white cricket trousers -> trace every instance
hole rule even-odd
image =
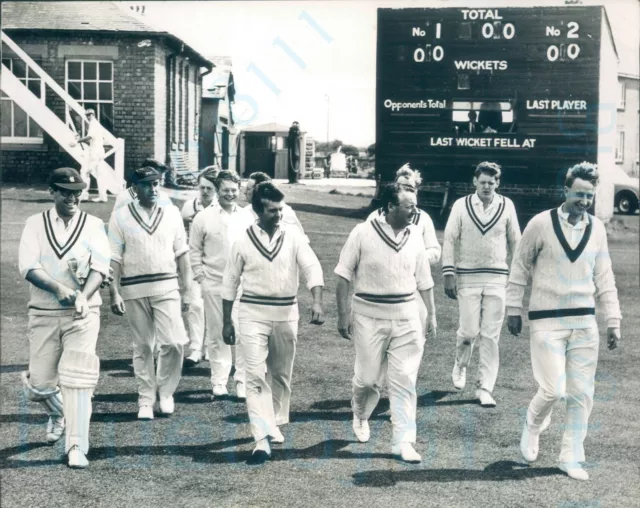
[[[209,358],[211,369],[211,385],[227,385],[233,362],[232,347],[224,343],[222,336],[223,320],[223,298],[218,291],[210,291],[203,289],[202,293],[206,318],[207,347],[209,352]],[[236,333],[235,360],[235,368],[234,381],[245,383],[245,361],[241,344],[243,338]],[[238,305],[236,301],[232,310],[232,319],[235,329],[238,330]]]
[[[30,349],[29,368],[30,380],[33,387],[41,391],[55,389],[59,383],[58,366],[63,351],[70,350],[95,355],[100,325],[100,315],[98,309],[92,309],[84,319],[74,321],[73,316],[52,317],[39,315],[30,315],[28,324]],[[94,390],[61,387],[63,399],[63,409],[65,420],[65,453],[76,444],[86,455],[89,447],[89,427],[92,410],[91,397]]]
[[[459,327],[457,331],[456,360],[460,366],[468,367],[476,340],[478,340],[479,358],[479,378],[476,386],[492,393],[496,384],[499,368],[499,340],[505,314],[506,286],[485,285],[477,287],[459,287],[457,291],[459,306]]]
[[[378,380],[383,379],[380,375],[386,363],[394,444],[405,442],[416,443],[416,416],[417,406],[416,383],[424,348],[425,340],[419,317],[400,320],[377,319],[353,312],[352,317],[352,336],[355,349],[355,365],[352,386],[352,408],[355,416],[363,420],[368,420],[379,401],[381,387]]]
[[[185,323],[187,333],[189,340],[189,344],[188,348],[190,353],[197,353],[202,355],[205,332],[205,323],[204,304],[202,296],[202,292],[200,284],[195,281],[192,281],[190,294],[188,295],[190,300],[189,309],[186,313],[183,313],[183,319]]]
[[[188,341],[181,317],[181,299],[178,289],[162,295],[126,300],[126,312],[133,336],[133,360],[134,372],[138,386],[139,397],[138,402],[139,406],[147,405],[154,406],[157,392],[162,397],[173,395],[181,378],[184,346]],[[158,348],[157,371],[154,365],[154,338]]]
[[[530,342],[532,366],[534,377],[539,387],[528,408],[527,417],[528,424],[533,428],[538,428],[551,412],[554,405],[560,399],[566,399],[565,428],[559,457],[559,461],[573,463],[584,462],[585,458],[583,444],[587,434],[588,422],[592,408],[599,348],[599,336],[597,324],[590,328],[532,332]]]
[[[86,154],[84,163],[81,167],[80,173],[83,180],[87,183],[87,187],[85,191],[88,196],[88,192],[90,185],[90,181],[89,174],[95,177],[98,193],[98,199],[107,199],[107,193],[105,181],[101,171],[101,164],[104,159],[100,156],[91,154],[90,150],[85,149]]]
[[[253,438],[258,441],[268,436],[274,436],[277,426],[289,423],[289,413],[291,393],[291,381],[297,341],[298,321],[261,321],[240,319],[239,324],[239,333],[241,337],[241,345],[246,365],[246,380],[247,406]]]

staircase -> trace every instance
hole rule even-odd
[[[66,123],[62,120],[39,98],[35,95],[3,64],[1,70],[0,89],[21,108],[68,153],[73,157],[78,164],[83,165],[85,158],[85,152],[86,148],[79,144],[73,147],[69,145],[76,140],[76,129],[70,118]],[[113,194],[118,194],[124,187],[124,140],[114,136],[102,127],[104,143],[112,148],[106,150],[105,159],[114,153],[115,163],[113,168],[106,160],[101,161],[100,172],[101,178],[104,178],[106,189]],[[2,31],[1,35],[2,43],[7,45],[29,68],[33,72],[41,78],[45,85],[55,92],[82,120],[85,125],[89,124],[83,107],[76,101],[59,85],[11,39]]]

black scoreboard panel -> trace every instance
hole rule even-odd
[[[497,161],[504,167],[503,184],[557,184],[559,171],[581,160],[597,160],[600,39],[602,20],[602,7],[496,8],[378,9],[376,116],[376,170],[381,181],[392,181],[395,170],[406,162],[422,171],[425,182],[470,182],[474,165],[483,160]]]

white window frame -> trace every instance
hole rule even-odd
[[[78,59],[70,58],[65,61],[65,90],[70,96],[69,87],[69,82],[77,83],[81,83],[81,99],[74,99],[84,108],[86,103],[97,104],[96,117],[101,122],[101,104],[110,104],[112,107],[112,115],[114,110],[114,97],[115,93],[114,80],[114,62],[110,60]],[[84,99],[84,82],[96,83],[96,100]],[[99,100],[99,83],[111,83],[111,100]],[[84,80],[84,63],[96,63],[96,79]],[[69,79],[69,63],[81,63],[81,75],[80,79]],[[99,72],[99,68],[100,64],[109,64],[111,67],[111,77],[109,80],[101,79]],[[67,103],[65,110],[66,110],[66,122],[70,123],[70,108]],[[82,131],[82,136],[86,135],[85,129],[88,127],[83,121]]]
[[[626,83],[623,81],[618,81],[619,89],[619,94],[617,110],[625,110],[626,104]]]
[[[40,126],[41,136],[0,136],[0,142],[8,144],[42,145],[44,141],[43,130]],[[45,101],[45,83],[36,73],[35,78],[30,77],[30,70],[29,66],[25,64],[26,68],[26,76],[23,78],[17,78],[27,87],[30,80],[40,80],[40,100],[44,105]],[[13,100],[5,94],[0,98],[3,102],[8,100],[11,104],[11,126],[12,134],[14,131],[14,123],[13,121],[15,108],[18,107]],[[12,56],[6,56],[1,60],[10,60],[11,64],[9,70],[13,72],[13,62],[18,59],[18,57]],[[27,119],[27,131],[29,133],[31,117],[25,112]]]
[[[624,162],[625,135],[625,131],[618,131],[616,139],[615,156],[615,161],[618,165]]]

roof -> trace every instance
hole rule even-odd
[[[84,1],[70,2],[40,2],[2,1],[2,29],[7,31],[16,30],[75,31],[149,35],[169,38],[180,45],[184,44],[187,50],[202,61],[203,65],[209,68],[213,67],[213,63],[172,33],[155,28],[145,23],[133,14],[129,14],[124,8],[111,2],[88,2]]]
[[[228,97],[230,102],[234,102],[235,90],[233,75],[231,71],[232,65],[231,57],[219,56],[215,56],[207,58],[214,63],[215,67],[211,73],[204,76],[202,88],[202,98],[211,99],[223,99]]]
[[[260,133],[279,132],[283,132],[288,133],[291,126],[286,126],[272,122],[270,123],[264,124],[256,126],[252,126],[248,127],[242,129],[243,132],[253,132]]]

